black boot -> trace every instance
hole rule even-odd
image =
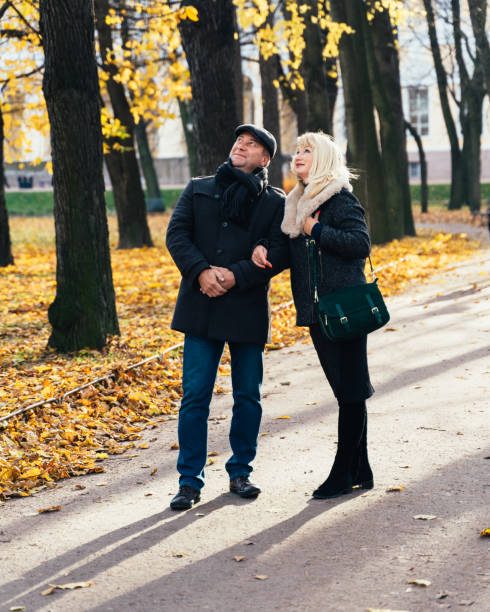
[[[363,489],[372,489],[374,486],[373,474],[369,463],[367,449],[367,414],[366,412],[364,425],[358,452],[355,454],[352,469],[352,478],[354,487],[359,487]]]
[[[343,453],[337,451],[332,468],[328,477],[312,494],[315,499],[328,499],[352,492],[352,478],[350,470],[350,462]]]
[[[359,453],[359,447],[365,423],[365,402],[350,404],[339,402],[338,435],[338,448],[332,468],[328,477],[313,493],[313,497],[320,499],[327,499],[334,498],[352,491],[353,482],[352,467],[356,457]]]

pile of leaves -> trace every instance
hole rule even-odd
[[[158,426],[178,410],[181,388],[181,351],[178,347],[133,369],[127,368],[182,342],[182,336],[170,330],[169,326],[180,280],[180,276],[163,243],[168,214],[151,215],[150,226],[156,247],[121,251],[115,249],[117,234],[114,217],[109,218],[113,273],[121,335],[112,339],[102,352],[86,349],[66,356],[46,349],[50,331],[46,310],[55,296],[55,257],[53,220],[49,218],[12,218],[11,225],[15,265],[0,269],[0,417],[41,400],[51,401],[0,423],[0,498],[28,495],[42,487],[54,486],[57,479],[104,470],[103,459],[131,448],[146,447],[141,441],[143,428]],[[469,257],[479,245],[463,235],[427,233],[373,248],[372,258],[385,296],[396,295],[415,280],[419,282],[455,262]],[[295,312],[291,300],[289,272],[285,271],[272,281],[271,300],[274,310],[270,351],[307,339],[307,328],[295,328]],[[220,369],[221,374],[229,374],[229,365],[226,358]],[[94,384],[86,384],[97,379],[104,379]]]

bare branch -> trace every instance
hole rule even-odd
[[[33,32],[39,35],[39,31],[35,29],[19,10],[18,10],[16,6],[11,4],[12,9],[16,12],[19,18],[24,22],[28,29],[29,29]]]
[[[7,38],[14,38],[21,39],[25,37],[26,36],[26,32],[21,30],[11,29],[0,29],[0,37]]]
[[[28,72],[19,74],[4,80],[0,81],[1,84],[7,84],[9,81],[14,80],[18,80],[29,77],[37,73],[41,72],[44,68],[44,64],[43,64]]]
[[[8,0],[0,7],[0,21],[10,6],[10,1]]]

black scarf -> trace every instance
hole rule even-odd
[[[254,205],[267,185],[268,183],[268,173],[267,168],[258,167],[250,174],[245,173],[231,165],[231,160],[229,160],[218,168],[216,175],[216,182],[221,185],[224,189],[222,196],[222,214],[224,218],[246,228],[248,225]]]

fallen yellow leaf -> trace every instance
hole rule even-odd
[[[409,584],[413,584],[419,586],[427,587],[431,585],[431,582],[427,580],[423,579],[411,579],[406,582]]]
[[[72,590],[80,588],[86,588],[92,586],[92,581],[88,581],[86,582],[77,582],[62,584],[50,584],[48,589],[47,589],[40,594],[45,595],[49,595],[53,593],[56,589],[67,590]]]
[[[37,467],[34,467],[29,469],[22,473],[20,477],[24,479],[27,479],[34,478],[38,476],[42,473],[41,469]]]
[[[42,508],[38,510],[38,513],[45,513],[56,512],[61,510],[61,506],[59,505],[55,506],[54,506]]]

